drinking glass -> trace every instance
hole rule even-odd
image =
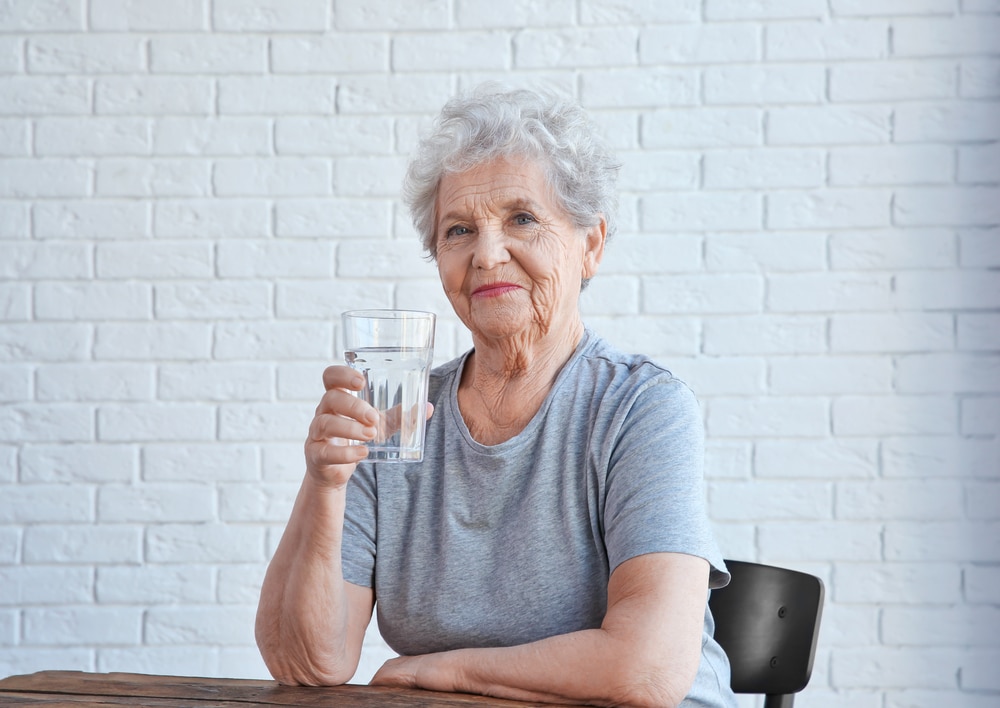
[[[378,410],[377,434],[373,440],[365,442],[370,451],[367,459],[382,462],[419,462],[423,459],[429,374],[432,363],[436,315],[432,313],[406,310],[373,309],[343,312],[342,318],[345,359],[349,366],[365,375],[365,385],[358,395]]]

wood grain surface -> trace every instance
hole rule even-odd
[[[308,706],[375,708],[418,708],[439,707],[470,708],[489,706],[524,707],[546,705],[460,694],[346,684],[341,686],[315,688],[282,686],[273,681],[259,680],[184,677],[121,673],[104,674],[66,671],[45,671],[32,674],[13,676],[0,680],[0,706],[34,706],[79,708],[83,706],[148,706],[152,708],[171,708],[184,706],[196,708],[246,708],[259,705],[280,706]]]

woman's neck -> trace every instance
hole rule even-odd
[[[584,327],[579,320],[570,327],[538,337],[515,337],[496,342],[479,342],[474,340],[475,349],[466,362],[459,388],[459,408],[474,439],[484,444],[496,444],[515,436],[526,426],[538,411],[563,367],[570,358],[583,337]]]

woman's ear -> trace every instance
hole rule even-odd
[[[599,215],[599,223],[588,228],[585,234],[585,245],[582,278],[585,282],[595,275],[602,260],[607,236],[607,223],[603,215]]]

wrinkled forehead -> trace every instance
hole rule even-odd
[[[436,222],[454,212],[466,212],[507,208],[528,207],[553,209],[557,207],[544,165],[532,159],[513,159],[500,158],[460,171],[446,173],[439,182],[436,201]]]

